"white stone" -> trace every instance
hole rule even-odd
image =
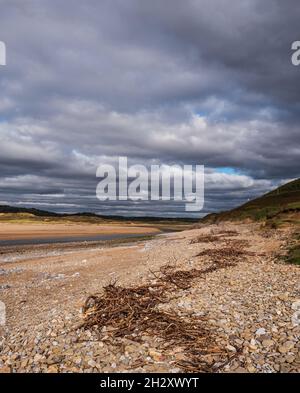
[[[300,300],[298,300],[294,302],[293,303],[291,307],[292,309],[296,311],[300,311]]]
[[[263,335],[267,334],[266,333],[266,330],[264,328],[260,328],[258,329],[257,329],[255,334],[258,336]]]

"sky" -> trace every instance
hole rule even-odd
[[[100,214],[186,216],[183,203],[171,201],[157,202],[98,201],[96,197],[96,169],[99,164],[116,162],[119,156],[127,156],[129,164],[205,165],[205,202],[203,210],[193,214],[198,217],[211,212],[229,209],[299,176],[300,136],[300,68],[291,63],[291,43],[300,39],[299,25],[300,9],[298,0],[184,0],[63,0],[0,0],[0,40],[6,44],[7,65],[0,68],[0,204],[31,207],[61,212],[92,211]]]

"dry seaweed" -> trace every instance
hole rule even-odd
[[[218,235],[231,237],[238,236],[238,232],[235,230],[226,230],[218,232]]]
[[[193,279],[198,278],[216,270],[236,265],[243,255],[251,255],[243,250],[245,242],[235,243],[235,247],[226,247],[219,249],[207,249],[197,254],[197,256],[207,256],[210,264],[203,269],[177,270],[172,265],[166,265],[157,272],[152,272],[155,277],[155,282],[139,286],[126,288],[119,286],[114,283],[104,287],[103,293],[94,295],[88,297],[83,307],[84,319],[82,327],[86,329],[97,329],[100,333],[104,327],[109,327],[110,338],[127,338],[139,341],[141,336],[145,334],[162,339],[171,348],[179,346],[183,348],[186,359],[177,362],[176,364],[186,371],[193,372],[199,372],[216,371],[212,363],[206,360],[206,355],[211,355],[217,358],[220,365],[224,364],[230,360],[227,352],[216,344],[207,320],[203,317],[191,315],[184,317],[172,311],[163,311],[159,306],[169,301],[170,294],[176,291],[176,288],[187,289],[191,286]]]
[[[86,301],[83,309],[85,317],[82,327],[89,329],[96,327],[100,330],[105,326],[111,326],[110,333],[113,338],[126,337],[132,339],[138,340],[139,335],[147,334],[158,337],[162,339],[171,346],[181,346],[189,359],[189,362],[183,361],[181,364],[179,361],[177,365],[188,371],[193,363],[193,371],[208,371],[209,366],[200,356],[216,351],[216,347],[214,344],[209,330],[204,322],[204,318],[196,317],[183,317],[171,312],[162,311],[157,308],[158,305],[167,301],[166,291],[168,284],[161,283],[155,287],[146,285],[132,288],[125,288],[112,284],[105,287],[103,295],[94,295],[89,297]],[[217,352],[222,352],[218,347]],[[197,364],[196,370],[194,365]]]
[[[191,244],[204,243],[208,243],[219,242],[223,240],[218,236],[212,235],[201,235],[203,236],[198,236],[198,237],[191,240],[190,243]]]
[[[252,256],[256,255],[255,253],[243,250],[241,247],[231,247],[227,246],[227,247],[216,249],[206,249],[195,255],[196,257],[200,257],[204,256],[209,257],[212,262],[216,264],[225,266],[230,266],[234,265],[240,261],[242,256]]]

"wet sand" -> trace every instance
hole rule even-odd
[[[50,243],[58,239],[68,238],[68,242],[73,236],[75,241],[77,236],[81,241],[88,240],[110,240],[109,237],[113,238],[120,235],[139,235],[160,233],[159,229],[154,227],[119,224],[120,225],[95,224],[53,223],[1,223],[0,228],[0,241],[13,241],[27,239],[50,239]]]

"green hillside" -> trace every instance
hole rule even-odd
[[[300,210],[300,179],[296,179],[258,198],[248,202],[232,210],[224,212],[210,214],[202,219],[201,222],[211,222],[230,221],[251,219],[255,221],[262,220],[266,220],[275,222],[279,221],[283,218],[287,218],[292,215],[296,220]]]
[[[67,214],[51,212],[43,210],[5,205],[0,205],[0,225],[3,223],[43,223],[47,224],[66,223],[79,224],[83,223],[87,224],[110,225],[132,225],[146,227],[155,227],[161,230],[168,231],[174,231],[188,229],[198,221],[196,218],[175,218],[153,217],[130,217],[111,215],[99,215],[91,212],[73,213]]]

